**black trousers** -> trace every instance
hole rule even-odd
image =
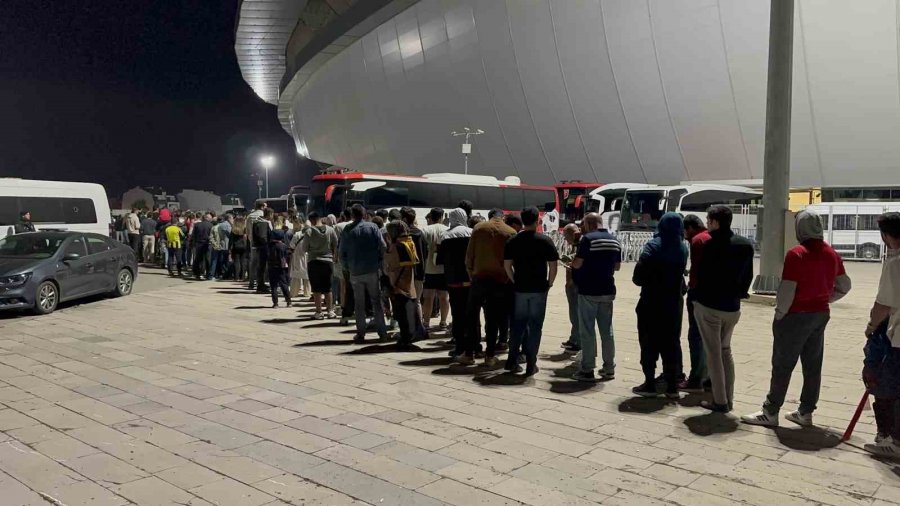
[[[872,405],[873,411],[875,416],[877,431],[880,434],[885,434],[890,436],[897,441],[900,436],[900,399],[894,398],[878,398],[876,397]]]
[[[468,318],[466,312],[469,297],[470,287],[467,286],[463,287],[447,287],[449,298],[451,315],[452,319],[451,334],[455,342],[455,350],[456,354],[460,354],[465,346],[466,340],[465,334],[468,323]]]
[[[636,308],[639,344],[641,349],[641,365],[647,382],[653,384],[655,377],[656,362],[661,356],[663,364],[663,370],[667,383],[667,392],[676,392],[682,365],[682,354],[680,342],[682,323],[682,317],[684,302],[682,297],[675,301],[666,301],[662,304],[641,299]]]
[[[136,234],[128,233],[128,239],[130,247],[132,248],[138,260],[140,257],[142,245],[141,240],[141,234]]]
[[[263,291],[266,278],[268,254],[268,247],[266,246],[256,248],[258,258],[257,271],[256,269],[257,290]]]
[[[390,296],[393,310],[394,319],[397,321],[400,333],[399,344],[404,345],[411,344],[422,332],[421,316],[418,309],[418,304],[416,299],[410,298],[403,295],[395,294]]]
[[[199,244],[195,247],[193,263],[193,275],[198,278],[202,277],[209,267],[207,259],[210,251],[210,244]]]
[[[174,268],[177,264],[177,271],[179,276],[182,274],[183,264],[182,252],[180,248],[173,248],[169,250],[168,259],[168,263],[167,268],[170,275],[174,273]]]
[[[507,331],[510,311],[511,287],[506,283],[502,283],[492,280],[481,279],[472,281],[467,304],[467,321],[466,342],[463,351],[470,356],[480,348],[480,333],[479,324],[481,311],[484,310],[485,326],[486,356],[495,356],[498,337],[505,320]]]
[[[278,304],[278,290],[280,289],[283,296],[287,304],[291,303],[289,287],[290,280],[289,277],[289,268],[273,267],[268,269],[268,274],[270,287],[270,291],[273,304]]]
[[[249,273],[249,252],[245,251],[240,251],[232,250],[232,257],[234,262],[235,280],[241,281],[246,279]]]

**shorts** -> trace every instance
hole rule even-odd
[[[332,287],[333,267],[333,263],[319,260],[312,260],[308,262],[307,267],[310,285],[313,293],[322,293],[326,294],[331,292]]]
[[[447,290],[447,285],[445,276],[442,272],[441,274],[426,274],[424,282],[424,289],[429,289],[445,291]]]

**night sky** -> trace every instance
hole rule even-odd
[[[305,184],[315,169],[309,161],[297,161],[291,138],[279,126],[275,107],[260,100],[242,79],[233,50],[237,0],[0,0],[0,176],[97,182],[104,184],[112,197],[135,185],[161,186],[174,193],[189,187],[256,198],[256,185],[250,174],[259,168],[260,153],[273,153],[278,163],[270,173],[270,193],[281,194],[292,184]]]

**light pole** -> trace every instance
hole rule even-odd
[[[468,156],[471,152],[471,145],[469,141],[469,136],[475,136],[484,134],[485,132],[480,129],[473,130],[467,127],[464,127],[463,132],[458,132],[454,131],[450,134],[455,137],[461,136],[465,136],[464,143],[462,146],[462,152],[464,155],[464,173],[468,175]]]
[[[269,198],[269,185],[268,178],[269,170],[274,164],[275,160],[273,156],[263,156],[260,161],[264,168],[265,172],[265,190],[266,198]]]

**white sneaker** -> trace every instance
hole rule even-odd
[[[324,314],[321,312],[317,312],[313,315],[313,319],[316,320],[324,320],[325,318]]]
[[[334,311],[330,311],[326,313],[326,318],[329,319],[334,319],[338,317]]]
[[[812,413],[806,414],[802,414],[797,410],[786,414],[785,419],[792,422],[797,424],[803,427],[813,427],[813,422]]]
[[[773,415],[768,413],[764,410],[748,415],[741,416],[741,421],[747,424],[752,425],[775,427],[779,425],[777,414]]]
[[[897,458],[900,457],[900,446],[898,446],[890,436],[877,443],[873,444],[864,444],[864,450],[876,455],[893,458]]]

